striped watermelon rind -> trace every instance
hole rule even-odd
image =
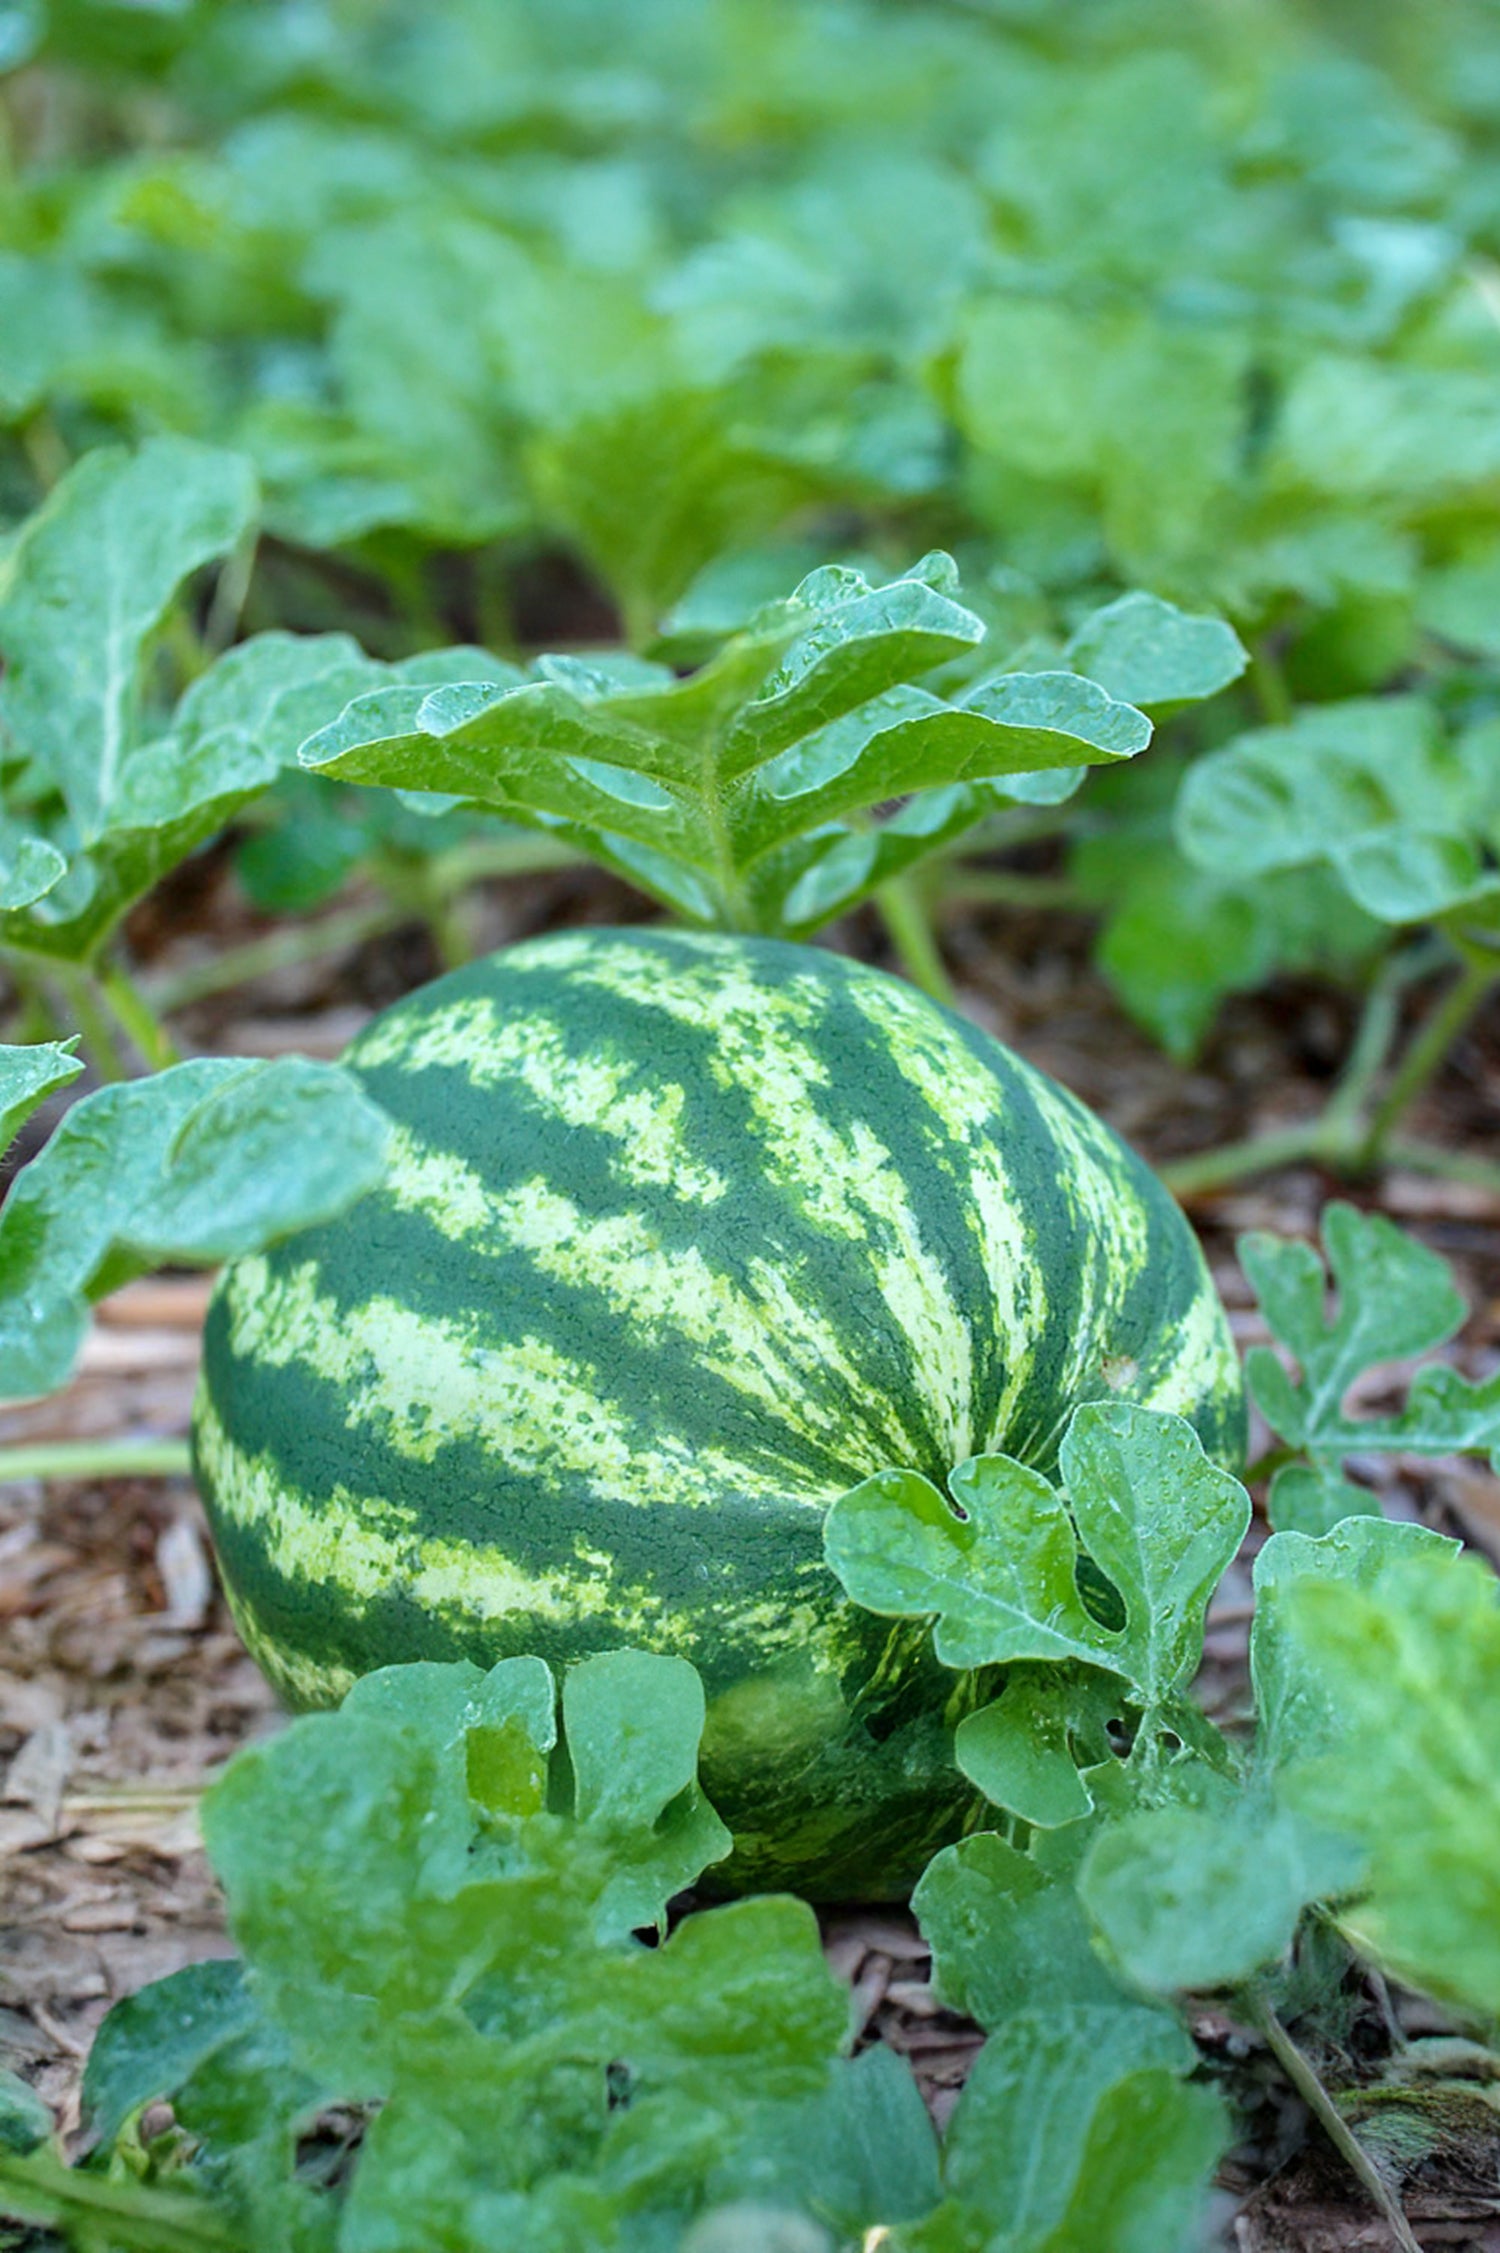
[[[1074,1405],[1113,1392],[1191,1417],[1211,1454],[1233,1467],[1242,1459],[1244,1411],[1236,1354],[1193,1235],[1150,1171],[1080,1103],[971,1025],[867,965],[784,942],[648,930],[582,930],[528,942],[435,981],[374,1020],[346,1060],[397,1127],[388,1181],[342,1217],[226,1270],[209,1309],[195,1455],[230,1600],[247,1644],[280,1692],[296,1706],[334,1703],[361,1673],[400,1659],[541,1655],[556,1664],[625,1644],[676,1652],[700,1667],[709,1697],[703,1781],[738,1840],[728,1884],[791,1884],[824,1897],[898,1893],[975,1811],[951,1760],[951,1729],[991,1686],[938,1669],[921,1630],[856,1611],[822,1560],[822,1517],[837,1494],[884,1467],[917,1468],[936,1482],[971,1453],[1004,1451],[1048,1470]]]

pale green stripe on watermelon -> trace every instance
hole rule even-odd
[[[424,1317],[387,1293],[352,1308],[318,1292],[319,1268],[311,1261],[274,1274],[263,1255],[236,1262],[224,1283],[231,1352],[274,1369],[294,1362],[338,1389],[342,1419],[357,1457],[359,1432],[369,1429],[398,1454],[430,1467],[457,1438],[481,1445],[497,1466],[558,1484],[579,1479],[600,1497],[644,1510],[665,1505],[712,1506],[728,1483],[743,1494],[783,1500],[785,1485],[764,1471],[711,1450],[690,1450],[669,1433],[657,1446],[642,1446],[637,1424],[596,1389],[593,1370],[566,1360],[546,1341],[529,1335],[491,1347],[476,1336],[473,1323]]]
[[[701,1625],[692,1614],[674,1609],[654,1585],[629,1580],[618,1560],[577,1533],[570,1568],[530,1574],[498,1548],[423,1532],[401,1505],[341,1487],[316,1498],[287,1488],[275,1461],[235,1449],[209,1399],[201,1399],[195,1418],[199,1474],[213,1487],[224,1528],[252,1527],[281,1588],[323,1602],[336,1590],[346,1628],[399,1585],[437,1631],[436,1654],[455,1657],[474,1646],[475,1627],[504,1623],[510,1641],[526,1649],[592,1622],[616,1645],[634,1642],[669,1651],[694,1649]],[[292,1649],[241,1591],[232,1591],[232,1609],[246,1644],[282,1692],[299,1703],[330,1703],[343,1695],[353,1677],[343,1661]],[[744,1610],[738,1625],[769,1656],[782,1648],[836,1671],[836,1630],[825,1609],[805,1598],[799,1602],[759,1602]]]
[[[776,988],[767,986],[751,955],[737,968],[717,951],[669,970],[655,947],[623,941],[603,955],[586,947],[573,950],[571,967],[578,985],[603,991],[706,1034],[705,1065],[720,1087],[748,1096],[756,1162],[767,1182],[794,1197],[804,1224],[865,1248],[882,1297],[909,1349],[912,1382],[953,1461],[974,1452],[972,1308],[959,1304],[952,1276],[926,1246],[916,1207],[921,1184],[904,1180],[893,1153],[865,1120],[838,1123],[820,1106],[819,1093],[831,1085],[832,1067],[815,1042],[826,1001],[824,958]],[[999,1328],[1020,1311],[1003,1303],[1033,1262],[1008,1257],[1002,1232],[987,1280],[1000,1293]],[[975,1156],[968,1116],[934,1104],[934,1116],[951,1134],[957,1124],[968,1162]],[[996,1152],[980,1153],[981,1165],[992,1162],[997,1217],[1004,1209],[1003,1171]],[[973,1056],[956,1043],[946,1061],[971,1078],[976,1071]],[[1015,1386],[1025,1385],[1027,1355],[1016,1355]],[[994,1116],[994,1083],[989,1076],[988,1114]]]
[[[638,1641],[665,1650],[690,1649],[701,1630],[695,1617],[675,1611],[649,1582],[630,1582],[616,1557],[591,1546],[584,1531],[575,1535],[571,1568],[542,1573],[525,1571],[496,1546],[448,1540],[412,1525],[409,1509],[341,1487],[316,1498],[286,1489],[271,1458],[246,1456],[227,1435],[210,1402],[202,1402],[197,1415],[196,1444],[201,1473],[224,1499],[223,1522],[254,1526],[281,1581],[313,1598],[333,1597],[348,1620],[356,1620],[398,1583],[460,1650],[484,1622],[533,1623],[527,1647],[560,1628],[572,1633],[584,1622],[597,1622],[620,1642]],[[748,1608],[740,1624],[765,1648],[833,1656],[830,1620],[810,1599],[790,1603],[765,1601]],[[287,1681],[333,1682],[339,1665],[310,1661],[287,1675],[288,1655],[247,1602],[242,1605],[261,1646],[278,1652],[273,1672]]]
[[[408,1129],[398,1129],[392,1141],[386,1192],[401,1210],[425,1216],[443,1241],[470,1243],[481,1257],[519,1251],[544,1275],[597,1294],[640,1343],[649,1346],[669,1330],[691,1341],[707,1373],[820,1444],[837,1444],[846,1437],[846,1421],[823,1381],[831,1371],[851,1390],[861,1386],[860,1374],[846,1358],[836,1326],[796,1298],[784,1274],[763,1258],[748,1261],[744,1286],[712,1268],[697,1245],[667,1246],[641,1212],[592,1216],[539,1176],[499,1193],[489,1188],[480,1172],[455,1153],[426,1146]],[[854,1438],[875,1470],[907,1443],[900,1423],[876,1400],[872,1419],[883,1431]]]
[[[287,1643],[280,1620],[274,1628],[264,1624],[243,1591],[227,1584],[225,1592],[232,1619],[248,1651],[279,1696],[295,1709],[328,1707],[340,1703],[359,1676],[357,1668],[339,1660],[322,1660]]]
[[[1235,1389],[1226,1379],[1225,1352],[1227,1332],[1222,1309],[1207,1290],[1184,1311],[1174,1332],[1172,1356],[1160,1355],[1143,1369],[1138,1363],[1108,1375],[1112,1388],[1147,1407],[1184,1416],[1190,1420],[1202,1415],[1205,1403],[1221,1400],[1228,1406],[1237,1405]],[[1234,1450],[1234,1467],[1237,1472],[1243,1468],[1243,1450]]]
[[[362,1034],[350,1059],[367,1071],[391,1063],[406,1075],[444,1067],[460,1069],[475,1088],[495,1088],[513,1079],[562,1124],[604,1134],[620,1144],[613,1163],[622,1181],[644,1188],[665,1188],[684,1199],[710,1204],[725,1195],[725,1178],[714,1166],[695,1164],[682,1149],[681,1118],[686,1093],[680,1084],[641,1086],[635,1063],[572,1058],[548,1018],[502,1009],[486,996],[470,997],[433,1012],[414,1034],[388,1016]]]
[[[806,1036],[815,1032],[822,996],[815,974],[769,993],[750,971],[726,980],[712,961],[671,977],[649,950],[621,945],[604,974],[586,951],[575,953],[575,982],[644,1004],[694,1030],[710,1032],[704,1063],[721,1088],[749,1096],[757,1164],[768,1182],[795,1200],[802,1225],[866,1248],[876,1283],[908,1348],[909,1382],[953,1461],[975,1447],[971,1413],[974,1378],[970,1321],[956,1300],[951,1278],[925,1247],[911,1189],[874,1132],[860,1119],[841,1125],[820,1112],[815,1098],[830,1074]],[[684,1090],[676,1082],[644,1089],[630,1083],[638,1067],[569,1059],[551,1024],[524,1008],[484,1016],[463,1003],[424,1023],[404,1045],[380,1027],[357,1043],[353,1058],[363,1070],[387,1062],[407,1074],[445,1065],[463,1070],[474,1087],[493,1089],[518,1081],[535,1101],[573,1128],[587,1127],[621,1140],[614,1168],[636,1187],[658,1182],[683,1197],[714,1201],[724,1192],[720,1174],[682,1153]],[[510,965],[523,972],[536,948],[512,949]],[[890,1445],[909,1446],[909,1435],[900,1426],[885,1432]],[[1003,1263],[1006,1276],[1025,1271],[1018,1261]]]

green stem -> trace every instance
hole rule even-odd
[[[191,1474],[191,1452],[186,1441],[141,1439],[88,1442],[62,1442],[0,1448],[0,1484],[37,1480],[69,1480],[88,1481],[132,1477],[185,1477]]]
[[[945,876],[942,885],[943,904],[993,904],[1023,908],[1078,907],[1084,905],[1077,886],[1067,878],[1039,875],[1016,871],[975,868],[959,865]]]
[[[475,951],[474,936],[461,899],[448,899],[437,893],[433,897],[423,917],[443,969],[450,970],[461,967],[472,959]]]
[[[906,974],[917,987],[942,1005],[956,1009],[958,999],[931,926],[922,892],[910,873],[891,878],[872,895]]]
[[[412,920],[407,906],[384,899],[335,913],[312,923],[289,925],[225,951],[205,962],[150,978],[146,987],[153,1009],[166,1017],[196,1002],[272,974],[345,951]]]
[[[1201,1194],[1291,1163],[1313,1161],[1354,1176],[1386,1162],[1500,1193],[1500,1166],[1419,1141],[1390,1139],[1391,1127],[1439,1065],[1455,1037],[1500,976],[1493,957],[1469,957],[1443,1004],[1411,1045],[1373,1116],[1367,1116],[1370,1094],[1396,1033],[1400,990],[1431,968],[1432,949],[1421,945],[1387,961],[1370,988],[1350,1056],[1337,1089],[1321,1116],[1296,1127],[1255,1135],[1160,1168],[1161,1177],[1178,1197]]]
[[[80,966],[59,964],[56,973],[91,1063],[101,1079],[110,1083],[129,1077],[125,1058],[116,1040],[110,1013],[102,1006],[98,985],[90,972]]]
[[[475,838],[452,848],[433,862],[441,883],[450,895],[482,879],[536,873],[551,869],[584,865],[586,856],[573,847],[540,833]]]
[[[393,858],[373,867],[371,873],[399,912],[397,922],[418,922],[426,927],[444,970],[456,968],[471,958],[473,949],[459,901],[441,880],[440,864]]]
[[[344,952],[421,917],[422,910],[405,898],[389,897],[339,910],[312,922],[288,925],[226,951],[207,961],[143,980],[144,992],[155,1012],[166,1017],[196,1002],[275,973]],[[480,839],[454,848],[434,862],[435,883],[448,896],[488,877],[501,877],[578,864],[583,857],[571,848],[543,837],[508,839]]]
[[[1491,956],[1474,955],[1466,958],[1457,978],[1410,1045],[1369,1120],[1359,1149],[1359,1161],[1368,1167],[1380,1163],[1394,1125],[1432,1080],[1457,1038],[1500,977],[1500,964]]]
[[[657,605],[645,590],[628,588],[613,590],[624,630],[624,639],[628,648],[638,652],[645,651],[656,638],[658,627]]]
[[[1387,1145],[1384,1154],[1386,1162],[1429,1177],[1449,1180],[1479,1189],[1500,1198],[1500,1163],[1451,1151],[1421,1140],[1392,1139]]]
[[[714,776],[706,793],[705,806],[713,864],[712,883],[718,895],[719,920],[725,930],[739,933],[754,932],[756,924],[743,879],[737,864],[726,810],[724,790]]]
[[[1269,1478],[1282,1468],[1299,1460],[1301,1451],[1295,1447],[1279,1446],[1269,1450],[1248,1465],[1240,1476],[1243,1484],[1247,1486]]]
[[[430,861],[391,862],[373,872],[395,902],[405,902],[418,919],[426,925],[444,969],[458,968],[473,958],[474,939],[464,897],[480,875],[497,872],[483,859],[463,858],[463,847]],[[512,857],[499,863],[506,873],[515,865]]]
[[[230,645],[238,631],[254,571],[259,541],[259,527],[252,525],[241,537],[222,567],[204,626],[202,640],[205,649],[215,657]]]
[[[184,2190],[166,2190],[64,2167],[48,2149],[20,2158],[0,2155],[0,2214],[43,2227],[60,2226],[78,2241],[83,2231],[99,2231],[97,2243],[131,2249],[129,2253],[228,2253],[244,2243],[227,2220],[199,2197]]]
[[[114,1016],[151,1070],[159,1070],[179,1060],[178,1052],[165,1026],[161,1023],[144,996],[117,962],[103,967],[98,974],[100,989]]]
[[[1248,681],[1265,724],[1282,727],[1292,719],[1294,702],[1281,660],[1268,639],[1264,638],[1252,657],[1248,674]]]
[[[1180,1199],[1225,1187],[1239,1180],[1289,1164],[1313,1160],[1330,1161],[1336,1156],[1323,1116],[1295,1127],[1261,1133],[1158,1168],[1162,1181]]]
[[[1426,949],[1419,949],[1411,955],[1388,955],[1369,986],[1356,1035],[1337,1088],[1327,1108],[1324,1117],[1351,1129],[1363,1115],[1376,1080],[1389,1055],[1399,1028],[1399,992],[1427,961]]]
[[[1402,2253],[1422,2253],[1398,2199],[1346,2123],[1307,2057],[1299,2050],[1267,2001],[1252,1997],[1252,2013],[1283,2071],[1350,2169],[1385,2218]]]

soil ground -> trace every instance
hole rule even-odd
[[[69,2131],[78,2128],[78,2078],[93,2030],[113,1999],[190,1961],[231,1951],[193,1813],[199,1790],[241,1744],[279,1725],[273,1698],[238,1643],[217,1590],[198,1503],[185,1480],[0,1486],[0,2062],[33,2077]],[[1081,919],[957,907],[942,922],[943,945],[966,1012],[1079,1093],[1154,1161],[1180,1156],[1315,1112],[1350,1043],[1355,1001],[1315,984],[1282,984],[1229,1006],[1198,1064],[1177,1068],[1127,1023],[1089,963],[1089,930]],[[1216,2219],[1219,2244],[1238,2253],[1336,2253],[1389,2245],[1389,2232],[1274,2079],[1252,2033],[1205,2014],[1199,2036],[1237,2064],[1253,2096],[1248,2139],[1224,2170]],[[0,1414],[0,1443],[186,1432],[207,1282],[173,1274],[139,1283],[102,1307],[75,1381],[63,1396]],[[184,1052],[336,1055],[369,1014],[437,969],[425,932],[413,927],[186,1009],[174,1022]],[[850,1905],[826,1916],[828,1958],[853,1985],[865,2034],[906,2052],[939,2121],[951,2110],[980,2036],[935,2003],[921,1940],[905,1914]],[[1471,1377],[1500,1364],[1500,1199],[1468,1187],[1393,1173],[1351,1194],[1411,1229],[1453,1263],[1472,1312],[1452,1355]],[[1304,1167],[1197,1200],[1191,1209],[1242,1344],[1263,1335],[1233,1249],[1247,1227],[1310,1235],[1335,1183]],[[177,972],[260,930],[220,854],[199,859],[137,917],[131,941],[146,979]],[[1354,1469],[1380,1488],[1386,1510],[1456,1533],[1500,1566],[1500,1483],[1473,1463],[1425,1464],[1372,1456]],[[1500,2252],[1500,2180],[1494,2140],[1425,2161],[1404,2194],[1421,2245]],[[595,873],[566,871],[485,888],[470,901],[476,942],[485,948],[556,924],[636,919],[640,903]],[[1461,1039],[1412,1129],[1455,1150],[1493,1154],[1500,1109],[1500,1010]],[[1249,1556],[1266,1531],[1258,1517],[1245,1552],[1215,1601],[1201,1693],[1220,1717],[1244,1710]],[[879,924],[861,916],[833,935],[837,944],[886,960]],[[1433,2023],[1416,1999],[1370,1997],[1371,2019],[1390,2004],[1413,2032]]]

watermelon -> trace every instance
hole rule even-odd
[[[627,1644],[686,1656],[706,1681],[703,1782],[738,1839],[727,1886],[790,1884],[817,1898],[895,1896],[978,1812],[951,1761],[952,1728],[994,1685],[938,1668],[921,1626],[876,1619],[849,1604],[822,1558],[822,1517],[836,1495],[884,1467],[916,1468],[937,1482],[969,1455],[998,1450],[1049,1470],[1072,1407],[1110,1392],[1185,1414],[1226,1465],[1242,1459],[1244,1412],[1236,1355],[1194,1236],[1150,1171],[1078,1101],[988,1037],[902,982],[837,954],[776,941],[653,930],[577,930],[520,944],[417,990],[370,1023],[346,1060],[396,1126],[388,1180],[340,1218],[227,1268],[211,1302],[195,1428],[195,1461],[231,1603],[246,1644],[288,1702],[335,1703],[362,1672],[397,1661],[538,1653],[556,1666]]]

